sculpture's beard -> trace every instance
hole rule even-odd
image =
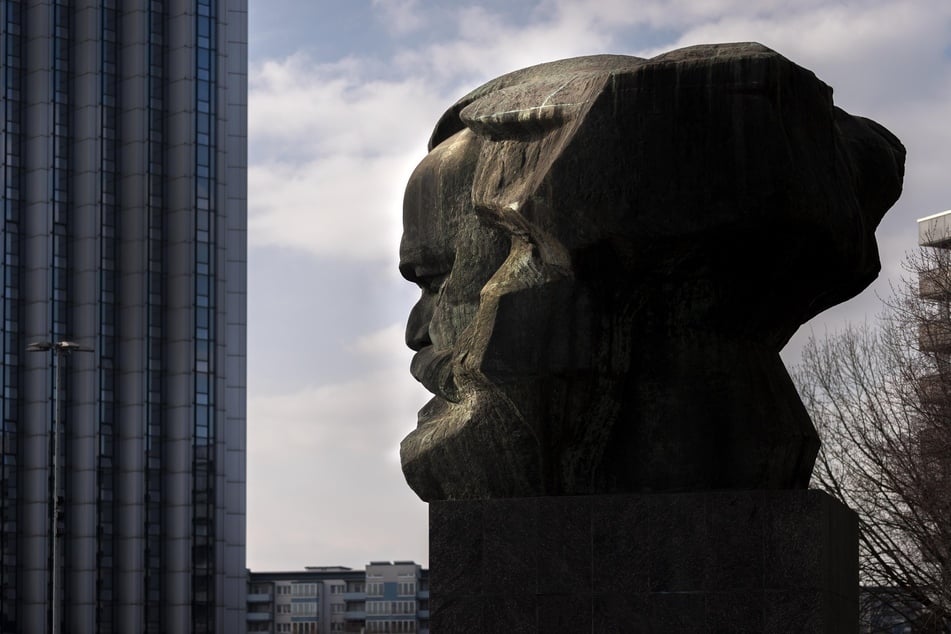
[[[435,421],[446,416],[450,408],[449,402],[439,396],[435,396],[424,404],[417,414],[417,425],[422,426],[427,423]]]
[[[523,413],[501,388],[490,385],[481,390],[467,384],[457,391],[459,401],[451,401],[438,393],[418,411],[417,427],[401,443],[401,460],[407,481],[424,501],[483,498],[488,491],[500,497],[526,497],[544,490],[539,462],[539,446],[534,432],[526,424]],[[421,359],[414,366],[414,374],[425,365]],[[489,461],[473,459],[484,454],[494,458]],[[441,376],[439,371],[434,371],[426,380]],[[429,367],[444,367],[440,362]],[[437,387],[446,384],[436,380]],[[433,357],[450,357],[446,354]]]

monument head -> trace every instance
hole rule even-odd
[[[809,72],[758,43],[692,46],[650,59],[605,55],[564,60],[520,70],[488,82],[453,105],[435,126],[429,152],[412,175],[405,193],[401,272],[422,289],[407,326],[407,344],[416,351],[410,371],[435,396],[419,413],[418,426],[403,442],[400,453],[408,482],[424,500],[622,492],[804,487],[808,482],[819,441],[777,353],[800,325],[819,312],[860,292],[880,269],[873,229],[900,193],[904,150],[896,138],[878,124],[835,108],[829,88]]]

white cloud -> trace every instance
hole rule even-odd
[[[896,275],[903,252],[915,248],[914,219],[947,208],[946,173],[951,154],[951,62],[945,49],[951,38],[951,4],[941,0],[902,2],[871,0],[763,0],[643,0],[549,0],[537,3],[529,23],[521,25],[476,4],[432,11],[437,2],[377,1],[375,7],[397,33],[416,34],[426,20],[426,43],[406,39],[387,60],[342,49],[339,61],[325,65],[303,55],[254,63],[251,76],[250,237],[253,246],[271,245],[305,251],[344,268],[356,261],[396,259],[402,192],[413,165],[422,157],[430,130],[446,106],[486,79],[532,64],[575,55],[609,52],[649,55],[700,42],[758,40],[810,69],[835,89],[836,102],[851,112],[871,116],[897,133],[909,149],[904,197],[878,230],[886,273]],[[286,393],[251,393],[249,403],[249,566],[297,568],[310,563],[360,565],[371,559],[426,558],[425,508],[403,482],[397,459],[398,442],[414,425],[416,410],[428,396],[409,375],[401,324],[361,336],[341,326],[326,335],[352,342],[345,350],[367,370],[357,380],[311,385],[298,377]],[[874,317],[881,304],[868,293],[804,326],[819,333],[837,330],[837,323]],[[393,303],[372,309],[393,312],[390,320],[403,322],[406,305]],[[798,336],[784,357],[795,363]],[[281,329],[281,324],[250,325],[260,331]],[[313,362],[333,367],[339,360],[319,357]],[[877,286],[887,294],[887,279]]]
[[[400,439],[412,428],[415,413],[422,404],[422,394],[404,366],[375,371],[360,379],[341,383],[311,386],[291,394],[261,395],[249,398],[249,415],[256,423],[258,437],[259,447],[272,449],[289,445],[295,450],[315,455],[332,447],[355,456],[394,456]],[[411,415],[401,417],[397,411]]]
[[[930,194],[932,208],[918,210],[917,216],[922,217],[951,207],[951,197],[948,192],[947,181],[948,167],[951,163],[951,126],[947,125],[951,118],[951,81],[944,79],[944,94],[930,99],[903,104],[903,108],[896,107],[883,114],[883,120],[895,120],[894,130],[903,141],[908,149],[907,170],[905,184],[906,194]]]
[[[622,31],[632,26],[642,26],[650,29],[689,34],[691,30],[710,27],[717,29],[735,20],[755,23],[768,30],[790,28],[800,21],[825,22],[829,15],[840,15],[846,24],[860,24],[865,20],[873,21],[884,13],[907,14],[928,13],[936,17],[948,14],[943,0],[923,0],[913,3],[897,3],[890,0],[839,0],[833,4],[825,0],[760,0],[755,3],[743,0],[643,0],[635,5],[626,0],[543,0],[539,5],[538,15],[555,15],[557,20],[591,24],[602,30]],[[889,23],[876,26],[876,30],[888,30]],[[903,22],[893,23],[896,28],[904,26]]]
[[[389,77],[386,68],[371,60],[344,59],[334,64],[318,63],[302,53],[280,60],[272,60],[252,65],[249,99],[249,126],[254,132],[253,147],[266,158],[274,155],[295,156],[300,152],[318,156],[327,156],[339,153],[384,154],[389,147],[413,143],[419,148],[425,148],[425,137],[421,141],[417,133],[433,125],[433,116],[444,108],[443,97],[425,76],[407,77]]]
[[[566,19],[562,16],[542,14],[545,18],[526,26],[511,25],[502,15],[488,11],[478,6],[467,6],[453,13],[447,36],[440,41],[422,47],[404,49],[394,59],[401,71],[425,74],[432,80],[452,87],[451,97],[443,106],[449,106],[453,101],[481,83],[503,73],[539,63],[568,57],[605,52],[613,43],[613,30],[598,28],[589,20]]]
[[[425,14],[420,8],[418,0],[373,0],[373,6],[379,8],[382,12],[381,18],[389,29],[400,34],[405,34],[417,31],[424,27],[428,22]]]
[[[368,80],[368,64],[350,60],[326,66],[299,55],[280,61],[270,61],[253,67],[250,98],[250,123],[253,136],[250,155],[249,188],[251,195],[249,221],[251,246],[284,245],[320,255],[349,259],[395,259],[401,228],[401,202],[404,184],[416,162],[424,156],[426,139],[445,102],[420,77],[403,80]]]
[[[851,98],[866,100],[885,99],[891,101],[905,97],[911,79],[916,90],[928,90],[928,86],[920,84],[925,68],[940,62],[948,39],[951,6],[943,2],[896,3],[853,2],[803,8],[797,5],[796,10],[764,12],[752,15],[748,12],[736,11],[722,15],[715,20],[689,25],[677,40],[679,46],[715,41],[759,41],[777,50],[791,59],[815,71],[819,77],[834,85],[838,92],[849,91]]]
[[[282,60],[270,60],[251,66],[249,125],[253,133],[250,153],[249,188],[251,195],[249,221],[251,246],[289,246],[319,255],[355,260],[394,258],[401,231],[401,204],[403,189],[413,167],[424,156],[426,140],[439,116],[456,99],[483,80],[509,70],[554,58],[597,51],[604,42],[599,35],[563,22],[549,22],[522,30],[507,26],[498,16],[476,8],[456,11],[454,29],[462,36],[398,55],[390,68],[370,60],[348,57],[331,64],[319,64],[301,53]],[[412,7],[386,4],[387,10],[409,11]]]
[[[254,164],[249,167],[249,188],[255,191],[249,221],[249,237],[252,246],[288,246],[330,258],[371,260],[380,259],[396,262],[401,230],[401,204],[403,184],[423,152],[416,156],[383,155],[374,157],[343,153],[323,159],[312,159],[301,163],[281,162]]]
[[[358,338],[352,346],[352,350],[361,355],[381,361],[385,360],[386,367],[397,367],[401,364],[405,365],[404,370],[408,369],[411,353],[404,343],[404,338],[405,327],[403,323],[399,323]]]
[[[376,367],[358,380],[308,387],[291,393],[276,395],[253,394],[249,399],[248,454],[248,558],[250,568],[299,568],[306,564],[340,564],[358,566],[371,559],[413,559],[424,563],[428,557],[426,538],[426,508],[406,485],[399,468],[398,442],[414,427],[416,412],[428,397],[408,373],[399,325],[360,338],[352,348],[369,357]]]

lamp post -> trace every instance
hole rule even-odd
[[[52,544],[52,562],[51,569],[52,581],[51,630],[53,634],[60,634],[60,599],[61,587],[59,581],[59,550],[60,544],[59,525],[63,515],[64,501],[60,491],[59,449],[61,396],[61,374],[65,365],[65,358],[73,351],[92,352],[91,348],[83,347],[74,342],[63,340],[59,341],[44,341],[29,343],[26,351],[53,352],[54,383],[53,389],[53,501]]]

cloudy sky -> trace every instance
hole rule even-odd
[[[941,0],[501,0],[465,3],[446,0],[251,0],[249,221],[248,566],[255,571],[339,564],[360,567],[372,559],[412,559],[427,565],[427,509],[405,485],[399,468],[398,443],[415,426],[415,412],[428,398],[408,374],[409,351],[403,348],[403,323],[418,293],[396,273],[402,190],[414,165],[422,158],[431,128],[444,109],[471,88],[507,71],[560,58],[608,52],[648,57],[667,50],[699,43],[755,40],[775,49],[834,86],[836,105],[882,122],[902,139],[908,150],[905,194],[877,231],[883,260],[883,277],[863,295],[805,325],[782,353],[787,364],[796,363],[803,338],[874,318],[890,283],[900,279],[902,254],[916,246],[916,219],[951,207],[951,3]]]

